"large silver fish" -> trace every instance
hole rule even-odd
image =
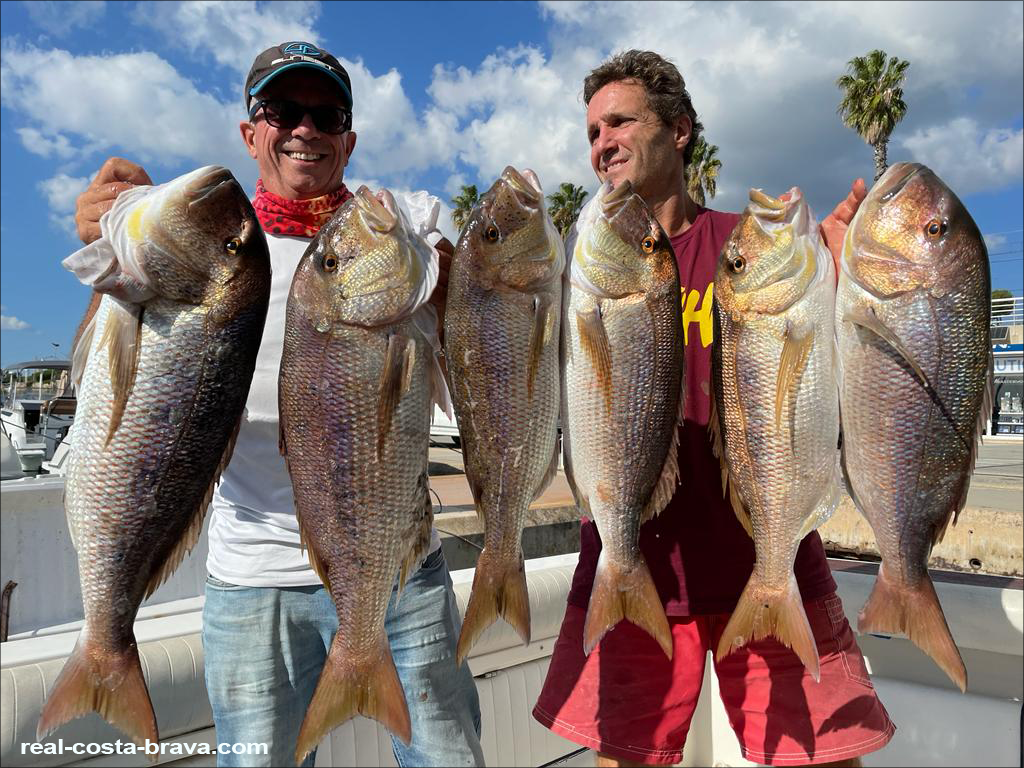
[[[106,295],[74,352],[73,374],[78,381],[78,406],[64,499],[70,532],[77,551],[85,620],[81,634],[42,711],[38,727],[40,738],[73,718],[95,710],[137,742],[158,741],[155,717],[140,665],[133,626],[140,603],[170,575],[198,539],[215,482],[228,462],[250,385],[267,311],[271,269],[265,239],[244,191],[226,169],[207,166],[159,187],[138,187],[121,194],[101,221],[103,237],[65,260],[65,266]]]
[[[727,481],[735,513],[753,540],[756,554],[753,572],[722,635],[715,657],[720,658],[752,641],[771,635],[795,651],[816,679],[820,676],[817,650],[792,567],[802,539],[830,516],[839,501],[841,484],[838,459],[839,411],[834,333],[835,271],[832,256],[818,235],[818,226],[799,190],[794,188],[787,202],[751,189],[749,205],[723,248],[715,281],[716,331],[712,357],[715,415],[711,421],[723,467],[723,491]]]
[[[530,619],[521,537],[530,503],[547,487],[558,468],[557,437],[560,380],[559,350],[562,279],[565,261],[563,243],[546,210],[539,180],[530,170],[521,174],[509,166],[473,210],[456,249],[451,266],[445,315],[445,350],[469,483],[478,513],[485,523],[484,548],[479,557],[457,651],[460,664],[478,637],[500,614],[529,643]]]
[[[385,631],[386,608],[397,576],[402,584],[427,551],[433,517],[428,485],[428,453],[432,398],[442,399],[443,378],[436,362],[436,316],[426,303],[438,279],[437,254],[412,229],[387,189],[377,197],[362,186],[319,232],[297,267],[289,294],[279,385],[282,448],[292,480],[299,527],[312,564],[335,603],[340,622],[297,739],[296,760],[299,764],[328,731],[359,713],[378,720],[407,744],[412,736],[409,712]]]
[[[672,656],[671,633],[661,600],[639,546],[639,527],[665,507],[678,485],[678,427],[683,418],[684,354],[678,270],[670,241],[647,206],[626,181],[613,189],[607,182],[580,214],[568,272],[567,298],[563,300],[564,397],[563,438],[567,476],[581,508],[595,520],[603,544],[592,589],[584,631],[584,650],[589,653],[605,633],[623,619],[629,619],[656,639],[668,657]]]
[[[947,624],[926,567],[931,549],[964,506],[991,392],[990,279],[986,248],[976,224],[954,193],[928,167],[902,162],[891,167],[872,188],[849,227],[844,244],[836,307],[836,324],[842,367],[840,394],[843,430],[843,458],[853,499],[874,530],[882,560],[874,588],[858,619],[860,632],[904,633],[930,656],[962,690],[966,689],[966,670]]]

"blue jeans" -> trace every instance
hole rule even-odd
[[[298,733],[338,624],[334,603],[324,587],[260,588],[231,585],[209,577],[206,584],[203,623],[205,677],[219,745],[268,743],[269,755],[218,755],[218,766],[293,766]],[[455,653],[461,622],[443,553],[439,548],[409,577],[396,607],[397,581],[389,602],[385,626],[397,671],[406,695],[413,735],[409,747],[392,737],[393,750],[399,766],[482,766],[479,699],[468,665],[456,668]],[[313,766],[315,750],[302,765]]]

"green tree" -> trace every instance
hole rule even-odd
[[[714,197],[716,193],[716,183],[722,164],[717,156],[718,150],[717,146],[706,142],[704,137],[700,136],[695,143],[690,164],[686,168],[687,190],[691,198],[702,207],[706,204],[706,200]]]
[[[992,316],[999,316],[1011,314],[1012,310],[1012,303],[1002,302],[999,305],[992,308]],[[1002,299],[1009,299],[1013,298],[1013,294],[1009,290],[1003,289],[994,289],[991,293],[991,300]]]
[[[564,239],[568,234],[572,226],[578,217],[588,193],[581,186],[577,186],[570,183],[562,183],[557,191],[547,197],[549,204],[549,212],[556,227]]]
[[[875,181],[883,174],[888,166],[887,159],[887,143],[893,130],[906,114],[907,106],[903,99],[902,84],[910,63],[877,49],[862,57],[855,57],[848,62],[848,72],[837,79],[835,84],[845,92],[837,110],[846,125],[853,129],[873,148],[875,165]]]
[[[460,233],[465,226],[474,207],[479,200],[479,194],[476,185],[462,185],[460,194],[450,200],[455,206],[452,212],[451,216],[453,224]]]

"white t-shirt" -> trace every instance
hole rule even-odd
[[[208,571],[215,579],[236,585],[255,587],[286,587],[316,585],[322,582],[310,566],[307,552],[301,547],[291,482],[285,461],[279,451],[278,378],[283,346],[286,304],[294,272],[311,239],[267,235],[272,273],[269,307],[253,378],[232,457],[214,493],[210,509]],[[418,193],[410,198],[394,195],[415,228],[422,223],[425,195]],[[432,529],[429,553],[440,547],[440,536]],[[433,245],[441,237],[436,233],[427,238]]]

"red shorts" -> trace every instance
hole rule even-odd
[[[605,636],[588,658],[583,652],[584,609],[569,604],[545,682],[532,715],[546,727],[572,741],[619,759],[650,764],[673,764],[682,760],[682,750],[700,693],[707,652],[715,650],[728,619],[728,614],[669,619],[674,641],[674,658],[670,662],[650,635],[624,620]],[[876,695],[838,596],[834,594],[804,603],[820,656],[820,682],[816,683],[795,654],[773,638],[757,641],[730,654],[715,666],[724,705],[746,760],[769,765],[801,765],[845,760],[880,749],[892,738],[895,728]]]

